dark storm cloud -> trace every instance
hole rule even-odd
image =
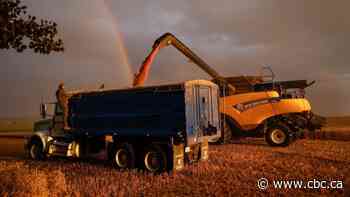
[[[186,43],[208,62],[225,75],[258,74],[262,65],[271,65],[279,79],[287,80],[300,79],[318,80],[316,84],[307,91],[315,111],[327,115],[350,114],[350,106],[343,105],[350,97],[347,87],[350,81],[350,73],[348,52],[350,48],[350,22],[348,9],[350,2],[345,0],[331,1],[324,0],[292,1],[268,0],[229,0],[213,1],[209,0],[195,1],[182,0],[172,1],[105,1],[107,8],[103,5],[104,1],[83,0],[65,1],[27,1],[31,12],[36,15],[53,19],[59,24],[67,49],[63,55],[41,56],[30,53],[20,54],[4,51],[0,53],[2,62],[0,80],[2,89],[10,92],[9,96],[1,95],[1,100],[6,102],[0,115],[18,115],[21,110],[26,114],[36,113],[34,106],[41,95],[49,97],[58,81],[65,80],[75,87],[87,87],[104,81],[114,87],[126,86],[130,82],[124,64],[118,52],[115,28],[116,21],[124,38],[134,72],[143,60],[156,38],[166,32],[172,32]],[[188,61],[174,49],[169,48],[161,51],[153,66],[148,84],[171,82],[195,78],[207,78],[206,74]],[[28,97],[26,104],[19,104],[22,97]]]

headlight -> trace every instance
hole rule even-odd
[[[54,139],[50,136],[48,136],[47,139],[47,141],[52,141]]]

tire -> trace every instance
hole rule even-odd
[[[132,145],[127,143],[122,143],[124,144],[116,145],[115,147],[112,151],[112,159],[111,157],[112,164],[115,168],[120,169],[130,169],[135,167],[135,153]]]
[[[267,143],[271,146],[288,146],[292,139],[291,138],[290,134],[291,132],[289,128],[285,125],[281,123],[277,123],[268,127],[266,132],[265,135],[265,139]]]
[[[228,122],[228,120],[223,120],[222,123],[222,131],[221,136],[218,142],[221,144],[227,144],[231,142],[232,140],[232,130]]]
[[[40,140],[36,139],[33,139],[30,143],[28,147],[29,153],[29,157],[34,160],[41,160],[45,159],[45,155],[44,151],[43,144]]]
[[[167,160],[167,156],[165,152],[161,147],[154,145],[153,146],[147,147],[143,155],[143,165],[144,169],[150,172],[155,173],[159,173],[167,170],[168,161]]]

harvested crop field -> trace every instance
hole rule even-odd
[[[97,162],[75,161],[59,159],[39,162],[35,161],[15,159],[0,159],[0,195],[38,195],[42,196],[53,195],[97,196],[223,196],[252,195],[256,194],[261,195],[293,195],[298,196],[306,194],[313,196],[323,195],[327,196],[337,194],[343,196],[349,196],[350,174],[350,142],[318,140],[300,140],[285,148],[273,148],[258,140],[245,140],[241,144],[219,145],[211,146],[209,161],[187,166],[182,171],[170,174],[153,175],[135,171],[120,171],[112,169],[108,164]],[[275,180],[324,180],[328,181],[335,180],[343,181],[343,189],[274,189],[271,182],[268,189],[260,190],[257,186],[257,180],[263,177],[270,181]]]
[[[25,133],[21,132],[9,132],[7,133],[0,133],[0,156],[4,157],[24,157],[24,151],[25,139],[28,138],[29,138],[30,134],[29,132]]]

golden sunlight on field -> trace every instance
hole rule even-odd
[[[109,164],[97,161],[80,161],[55,158],[44,161],[32,161],[24,158],[24,137],[30,133],[1,132],[0,141],[0,195],[37,195],[46,196],[50,195],[101,196],[109,196],[113,195],[122,196],[204,196],[252,195],[257,192],[261,194],[275,194],[308,195],[312,196],[336,194],[347,196],[350,192],[348,185],[350,185],[350,149],[349,136],[350,132],[348,118],[330,118],[327,125],[321,133],[321,140],[314,140],[306,139],[297,141],[285,148],[276,148],[270,147],[261,139],[242,139],[237,143],[226,145],[210,145],[210,161],[186,166],[184,170],[170,174],[153,175],[135,171],[120,171],[112,168]],[[338,180],[343,182],[345,189],[273,189],[261,190],[257,188],[257,180],[263,176],[270,181],[275,180]]]
[[[272,180],[290,180],[294,179],[303,180],[338,180],[343,181],[345,186],[350,185],[350,143],[346,142],[311,140],[300,140],[286,148],[272,148],[264,144],[255,141],[242,144],[219,145],[211,146],[209,161],[186,166],[184,170],[173,174],[153,175],[135,171],[120,171],[113,169],[107,164],[98,162],[76,161],[56,159],[47,161],[14,160],[4,159],[0,160],[0,187],[1,195],[23,194],[42,195],[50,195],[103,196],[109,196],[113,195],[122,196],[206,196],[252,195],[256,192],[263,194],[288,194],[317,196],[321,194],[327,195],[332,194],[339,194],[343,195],[350,193],[349,188],[333,190],[315,189],[276,189],[258,190],[257,185],[257,180],[262,177]]]

